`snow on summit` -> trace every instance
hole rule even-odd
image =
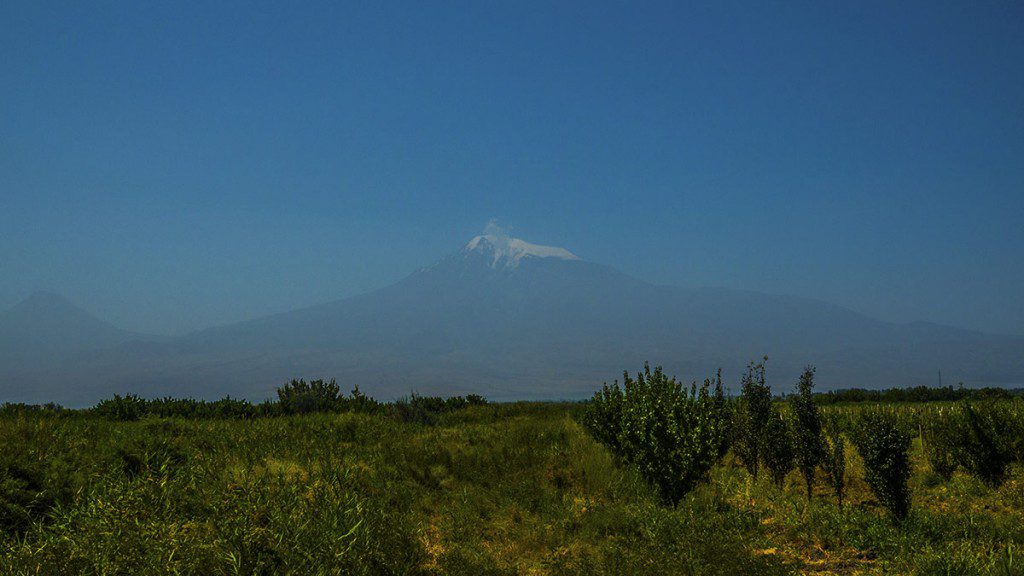
[[[466,245],[465,251],[485,254],[490,256],[491,260],[490,264],[492,268],[504,267],[511,268],[518,266],[521,260],[526,257],[549,258],[556,258],[566,260],[579,260],[577,256],[564,248],[547,246],[529,243],[517,238],[513,238],[500,234],[487,233],[475,237]]]

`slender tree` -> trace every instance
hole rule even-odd
[[[908,483],[911,473],[909,450],[911,442],[911,435],[905,428],[904,424],[892,413],[879,408],[861,410],[854,427],[852,439],[857,450],[864,462],[866,480],[879,501],[890,511],[897,522],[901,522],[909,513],[911,502],[911,495]]]
[[[813,483],[816,469],[821,462],[823,454],[822,437],[822,426],[819,412],[812,395],[813,391],[815,368],[808,365],[797,383],[796,392],[790,399],[790,407],[792,415],[794,448],[797,466],[805,480],[807,499],[811,501]]]
[[[765,431],[772,413],[772,398],[770,388],[766,383],[765,372],[766,356],[758,364],[750,363],[742,380],[741,395],[735,422],[737,427],[735,448],[738,456],[755,480],[758,476],[761,461],[764,457]]]

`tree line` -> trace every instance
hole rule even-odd
[[[275,389],[277,398],[257,403],[229,396],[213,401],[190,398],[145,398],[134,394],[114,395],[83,411],[69,410],[55,404],[38,405],[12,404],[0,404],[0,415],[30,412],[40,412],[74,414],[82,413],[115,421],[134,421],[146,417],[201,419],[207,418],[246,419],[316,413],[339,413],[348,412],[384,414],[402,422],[434,423],[438,416],[467,407],[484,405],[488,403],[484,397],[476,394],[445,397],[414,394],[391,402],[381,402],[363,393],[357,385],[346,395],[335,380],[314,380],[294,379]]]
[[[656,489],[666,505],[674,506],[697,485],[706,480],[711,469],[731,454],[749,473],[754,482],[765,473],[779,488],[792,470],[799,470],[810,501],[816,476],[823,475],[841,508],[847,479],[847,441],[864,463],[865,482],[898,522],[910,513],[911,442],[918,434],[933,472],[948,477],[958,469],[976,476],[992,486],[1001,483],[1011,463],[1024,461],[1024,409],[1021,402],[999,402],[999,396],[964,396],[954,406],[913,412],[883,405],[822,411],[820,397],[813,392],[815,367],[807,367],[788,396],[777,402],[766,379],[765,360],[747,365],[737,399],[724,395],[720,369],[715,377],[687,386],[648,364],[634,377],[624,372],[622,384],[603,385],[582,412],[582,424],[621,461],[636,468]]]

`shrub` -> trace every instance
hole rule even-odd
[[[606,445],[613,454],[620,455],[621,451],[619,440],[621,433],[623,398],[622,392],[617,379],[611,387],[606,382],[602,387],[587,404],[582,417],[583,424],[594,437],[598,441]],[[627,372],[625,378],[629,377]]]
[[[959,423],[960,415],[957,410],[945,409],[922,419],[922,442],[925,455],[932,470],[942,478],[949,479],[958,467],[958,455],[960,440],[961,427]]]
[[[288,414],[299,414],[334,411],[340,403],[340,388],[334,379],[327,381],[320,379],[307,382],[303,379],[294,379],[277,389],[278,402],[283,413]]]
[[[790,404],[793,426],[793,444],[797,466],[804,478],[806,487],[807,499],[811,500],[815,471],[823,458],[822,431],[821,421],[817,406],[813,398],[813,381],[815,368],[808,366],[800,378],[797,385],[797,394],[792,397]]]
[[[192,398],[178,398],[166,397],[149,401],[147,407],[147,413],[162,417],[242,419],[255,417],[259,410],[248,401],[228,396],[214,401],[197,400]]]
[[[116,421],[133,421],[137,420],[146,414],[148,409],[146,400],[134,394],[127,394],[124,396],[116,395],[111,399],[105,399],[100,401],[94,408],[95,413],[108,419]]]
[[[908,482],[911,472],[909,457],[909,451],[911,436],[893,413],[876,408],[863,410],[856,421],[853,432],[853,442],[865,465],[866,480],[881,504],[889,510],[897,521],[902,521],[909,513],[911,497]]]
[[[957,436],[959,438],[958,459],[964,468],[990,486],[997,486],[1002,483],[1008,467],[1016,458],[1016,444],[1020,439],[1019,425],[1011,411],[1006,406],[990,403],[975,407],[965,401],[961,414],[961,424]]]
[[[364,413],[370,413],[377,412],[380,408],[380,403],[373,398],[363,393],[360,389],[358,385],[355,385],[350,395],[350,399],[347,399],[348,409],[355,412]],[[487,403],[482,397],[478,397],[483,403]]]
[[[764,430],[763,457],[764,464],[776,486],[781,487],[785,478],[794,466],[794,449],[789,426],[784,416],[773,408]]]
[[[742,380],[742,389],[734,422],[735,428],[735,450],[741,461],[753,477],[757,478],[763,455],[765,430],[772,413],[772,395],[765,377],[766,356],[761,363],[750,363]]]
[[[591,418],[613,418],[618,414],[618,424],[612,421],[600,429],[606,437],[609,431],[618,430],[611,447],[624,460],[637,467],[644,478],[656,487],[663,502],[675,506],[708,472],[717,460],[724,427],[709,391],[710,379],[698,388],[695,382],[688,390],[674,378],[668,378],[660,367],[651,370],[646,363],[643,372],[638,373],[635,380],[625,373],[622,391],[616,384],[599,392],[592,401]],[[604,404],[609,401],[620,402],[618,410]]]
[[[440,416],[471,406],[483,405],[488,402],[480,395],[443,397],[435,396],[421,396],[414,393],[410,397],[397,400],[389,406],[389,413],[392,418],[400,422],[431,425],[435,424]]]

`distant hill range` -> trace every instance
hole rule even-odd
[[[836,305],[810,299],[719,288],[684,288],[652,284],[601,265],[579,259],[568,250],[531,244],[514,238],[491,234],[477,237],[455,253],[393,285],[355,297],[172,338],[147,337],[113,327],[52,294],[37,294],[0,316],[0,401],[55,402],[83,406],[115,392],[212,398],[229,394],[258,400],[273,395],[274,388],[292,377],[336,377],[343,386],[357,385],[382,400],[415,392],[423,394],[480,393],[492,398],[578,398],[648,360],[685,379],[702,379],[721,367],[734,391],[745,363],[769,355],[769,380],[777,391],[790,389],[804,364],[816,364],[820,389],[847,387],[883,388],[937,383],[940,370],[944,385],[964,380],[968,385],[1018,385],[1024,381],[1024,337],[995,335],[925,323],[896,324],[873,319]]]

